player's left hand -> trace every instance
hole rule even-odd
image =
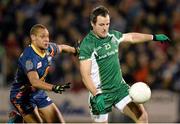
[[[95,100],[97,110],[99,113],[105,110],[105,108],[104,95],[100,93],[93,97],[94,101]]]
[[[167,36],[163,34],[154,34],[153,37],[153,41],[155,41],[163,43],[171,43],[171,41],[168,36]]]
[[[68,82],[68,83],[61,85],[58,84],[53,86],[52,89],[52,91],[56,92],[54,93],[58,93],[63,94],[61,93],[65,91],[65,90],[70,88],[70,84],[72,84]]]

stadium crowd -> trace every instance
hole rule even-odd
[[[39,23],[46,25],[50,32],[52,41],[60,44],[63,43],[73,46],[77,40],[82,39],[90,29],[89,16],[91,9],[97,5],[101,4],[105,6],[110,10],[111,16],[111,27],[122,32],[138,32],[155,34],[156,33],[163,33],[169,36],[173,42],[173,44],[164,44],[153,42],[147,42],[149,43],[135,45],[125,44],[120,45],[120,51],[119,56],[121,63],[124,78],[128,84],[131,84],[138,81],[145,81],[153,89],[167,89],[178,92],[180,91],[180,34],[180,0],[103,0],[30,0],[1,0],[0,5],[0,59],[1,69],[6,81],[5,86],[9,86],[14,78],[14,73],[16,70],[17,60],[24,47],[29,44],[29,40],[28,33],[32,25]],[[77,92],[85,88],[81,80],[77,58],[68,54],[64,54],[59,56],[54,60],[54,64],[51,68],[51,72],[48,78],[52,83],[61,82],[72,82],[73,86],[71,90]],[[5,61],[3,65],[3,61]]]

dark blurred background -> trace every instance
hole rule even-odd
[[[154,34],[161,33],[168,35],[174,44],[163,44],[155,42],[151,42],[140,44],[120,44],[119,56],[124,78],[129,85],[139,81],[145,82],[150,86],[152,90],[167,90],[179,94],[180,88],[180,9],[180,0],[0,0],[0,76],[0,86],[4,88],[9,88],[13,80],[18,58],[23,50],[25,46],[29,45],[29,31],[32,26],[37,23],[45,24],[50,32],[50,37],[51,41],[61,44],[67,44],[73,46],[77,40],[82,39],[87,34],[90,29],[89,16],[92,9],[98,5],[104,5],[110,10],[111,20],[111,29],[115,29],[124,33],[129,32],[138,32]],[[78,59],[72,55],[66,54],[61,54],[54,59],[54,63],[48,76],[48,81],[53,83],[62,82],[72,82],[73,86],[70,92],[77,93],[85,89],[84,85],[83,85],[79,71]]]

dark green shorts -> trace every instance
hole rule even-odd
[[[124,98],[129,95],[129,90],[128,92],[129,88],[129,87],[126,83],[121,87],[122,88],[117,91],[109,93],[102,93],[104,96],[105,107],[105,111],[99,113],[97,110],[96,105],[95,101],[94,103],[93,97],[90,97],[90,105],[91,111],[93,115],[105,114],[111,111],[112,111],[112,107],[114,106]]]

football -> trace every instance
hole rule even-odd
[[[133,101],[133,102],[138,103],[144,103],[148,101],[151,97],[151,89],[150,88],[146,83],[142,82],[137,82],[135,83],[131,86],[129,90],[129,94]]]

